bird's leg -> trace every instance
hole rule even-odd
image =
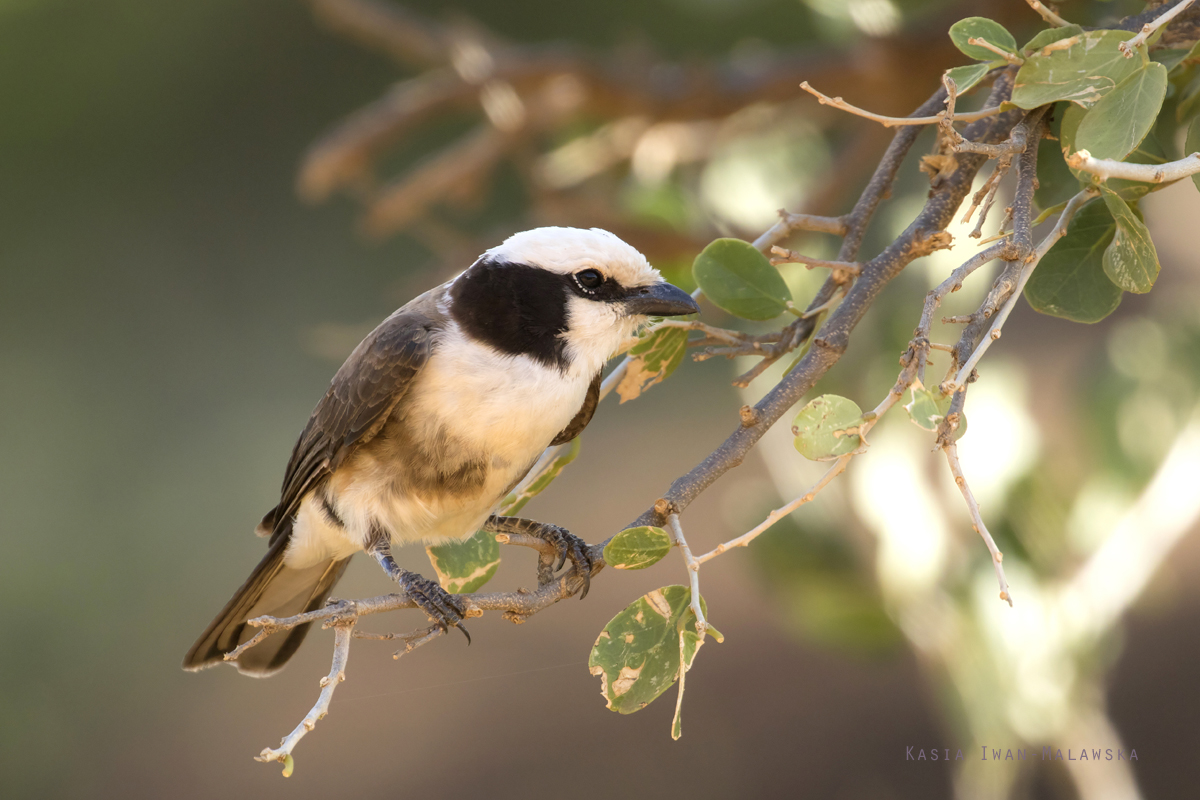
[[[432,621],[444,630],[452,626],[458,628],[471,643],[470,635],[462,624],[466,611],[460,600],[436,583],[425,578],[419,574],[401,568],[392,557],[390,537],[385,532],[376,532],[366,550],[380,565],[390,578],[395,581]]]
[[[516,517],[508,517],[491,515],[482,528],[488,532],[502,534],[524,534],[539,538],[556,548],[559,562],[553,567],[554,571],[560,570],[568,559],[572,562],[574,570],[584,581],[583,589],[580,595],[581,599],[586,596],[590,587],[590,577],[593,565],[588,544],[562,527]]]

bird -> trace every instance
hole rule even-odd
[[[278,501],[255,528],[269,543],[266,555],[187,653],[182,668],[193,672],[218,664],[257,631],[246,622],[260,616],[288,617],[323,607],[354,554],[365,551],[442,630],[462,626],[466,607],[437,583],[396,565],[391,546],[414,542],[435,543],[464,539],[479,530],[528,533],[548,541],[586,583],[593,566],[586,542],[561,527],[492,513],[549,446],[571,441],[589,424],[599,401],[602,370],[608,360],[653,317],[686,316],[700,311],[692,296],[662,278],[639,251],[610,232],[595,228],[542,227],[514,234],[480,256],[466,271],[406,303],[366,336],[337,371],[292,450]],[[302,625],[268,638],[229,661],[242,673],[263,678],[280,670],[301,645],[309,626]]]

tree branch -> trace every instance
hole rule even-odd
[[[1161,164],[1138,164],[1095,158],[1086,150],[1080,150],[1067,157],[1067,162],[1070,167],[1084,171],[1097,176],[1103,181],[1110,179],[1124,179],[1156,184],[1170,182],[1200,173],[1200,152],[1190,154],[1182,159]]]
[[[1168,24],[1191,5],[1194,0],[1181,0],[1151,22],[1144,24],[1138,34],[1132,38],[1119,44],[1119,48],[1126,58],[1132,58],[1136,50],[1144,45],[1148,39],[1155,31]]]
[[[847,346],[849,335],[886,284],[914,259],[929,252],[929,242],[946,227],[968,192],[974,176],[986,158],[975,154],[959,155],[959,168],[932,191],[923,210],[901,236],[876,257],[863,265],[862,272],[813,340],[813,346],[787,376],[754,406],[757,424],[740,426],[715,450],[687,474],[677,479],[663,497],[680,512],[696,497],[724,473],[741,463],[745,456],[772,425],[808,391],[836,363]],[[917,137],[918,129],[907,125],[897,133],[854,209],[847,217],[847,233],[837,260],[854,261],[870,218],[889,189],[901,162]],[[968,126],[969,139],[994,143],[1005,139],[1023,112],[1006,112]],[[1012,84],[1012,73],[1006,70],[996,79],[988,105],[997,106],[1009,97]],[[941,88],[915,112],[914,117],[926,116],[945,104],[946,92]],[[628,526],[664,525],[663,515],[651,507]],[[818,305],[827,301],[839,285],[828,279],[812,303]],[[793,326],[812,322],[799,319]]]
[[[822,105],[828,105],[843,111],[880,123],[886,127],[917,126],[936,124],[944,119],[942,113],[924,116],[894,117],[876,114],[849,104],[840,97],[830,97],[813,88],[806,80],[800,84],[801,88],[816,97]],[[977,111],[956,115],[955,121],[972,122],[1001,113],[1001,109],[997,104]]]

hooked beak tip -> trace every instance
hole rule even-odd
[[[658,316],[662,317],[681,316],[699,313],[699,308],[696,302],[688,293],[669,283],[663,282],[649,286],[641,287],[630,297],[624,303],[626,314],[631,315]]]

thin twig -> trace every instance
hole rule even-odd
[[[808,269],[821,268],[842,271],[845,275],[856,276],[861,273],[861,264],[852,262],[832,261],[813,258],[783,247],[773,246],[770,251],[775,257],[770,259],[770,263],[774,266],[787,263],[797,263],[805,265]]]
[[[677,514],[672,513],[668,515],[668,523],[673,535],[675,544],[679,547],[689,574],[691,594],[690,606],[696,617],[696,628],[701,641],[705,636],[708,624],[702,610],[699,583],[699,562],[694,558],[686,540]]]
[[[842,235],[847,231],[845,217],[827,217],[789,212],[785,209],[778,209],[780,219],[751,244],[761,251],[766,253],[773,245],[787,238],[796,231],[802,230]]]
[[[893,117],[876,114],[849,104],[840,97],[830,97],[816,90],[805,81],[800,84],[801,88],[818,98],[821,105],[828,105],[858,116],[878,122],[886,127],[936,125],[944,118],[943,114],[913,117]],[[971,122],[997,115],[1003,110],[998,105],[976,111],[955,115],[955,121]]]
[[[1024,64],[1024,59],[997,46],[985,39],[974,37],[969,37],[967,44],[977,46],[992,52],[1010,64],[1016,65],[1020,65]]]
[[[930,192],[924,208],[903,234],[865,265],[862,274],[850,287],[841,303],[832,311],[812,340],[812,345],[786,376],[754,406],[757,422],[746,427],[741,421],[727,439],[688,473],[678,478],[663,496],[678,513],[722,475],[739,464],[770,427],[805,394],[838,361],[848,345],[849,335],[886,284],[910,262],[929,252],[928,243],[941,235],[970,189],[971,182],[986,159],[976,154],[961,154],[958,168]],[[837,260],[855,261],[871,217],[891,187],[900,166],[920,132],[914,127],[900,128],[848,218],[848,228]],[[966,132],[972,141],[1001,142],[1021,119],[1020,112],[1009,112],[972,124]],[[1011,96],[1013,69],[1000,70],[987,103],[997,107]],[[916,118],[944,107],[946,94],[942,87],[913,114]],[[664,525],[665,515],[652,506],[628,526]],[[813,302],[817,304],[827,302],[839,285],[828,279]],[[812,325],[812,320],[798,320],[785,330],[811,335],[800,325]]]
[[[913,348],[908,355],[908,360],[896,383],[887,395],[873,411],[866,414],[858,427],[857,433],[862,443],[855,451],[839,457],[808,491],[781,507],[772,511],[764,521],[748,532],[736,538],[719,544],[716,548],[694,559],[698,566],[732,549],[747,546],[776,523],[813,499],[840,474],[844,471],[852,458],[866,450],[867,434],[902,397],[904,392],[913,384],[916,374],[916,363],[923,355]]]
[[[1000,598],[1012,606],[1013,602],[1008,583],[1002,566],[1003,556],[983,522],[979,506],[962,472],[955,443],[949,442],[942,447],[951,471],[967,505],[972,521],[974,530],[982,537],[991,555],[1000,589]]]
[[[1071,24],[1064,19],[1038,0],[1025,0],[1047,23],[1054,27],[1066,27]]]
[[[812,500],[835,478],[843,472],[853,455],[846,455],[838,458],[833,464],[808,491],[781,507],[771,511],[764,521],[746,533],[726,542],[721,543],[714,549],[696,558],[697,564],[702,564],[732,549],[747,546],[759,536],[779,521]]]
[[[1096,189],[1089,188],[1081,191],[1070,200],[1051,231],[1036,248],[1031,259],[1024,264],[1020,277],[1004,305],[996,315],[988,332],[958,371],[951,385],[944,387],[949,391],[954,391],[963,386],[980,359],[991,343],[1000,338],[1003,325],[1019,299],[1026,283],[1040,261],[1055,243],[1065,235],[1068,224],[1080,207],[1096,195]]]
[[[1119,43],[1118,47],[1126,58],[1131,58],[1136,50],[1145,44],[1149,37],[1160,28],[1168,24],[1178,15],[1188,8],[1195,0],[1182,0],[1151,22],[1145,24],[1137,35],[1126,41]]]
[[[323,718],[328,712],[331,701],[338,684],[345,680],[345,670],[356,617],[334,621],[335,637],[334,653],[330,673],[320,681],[321,690],[315,704],[297,727],[283,739],[279,748],[266,748],[254,759],[261,762],[277,761],[286,763],[295,747],[306,734],[314,729],[317,722]],[[285,774],[290,774],[290,767],[285,769]]]

